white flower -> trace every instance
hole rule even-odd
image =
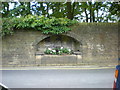
[[[72,50],[68,49],[69,52]]]
[[[63,47],[60,48],[63,49]]]
[[[48,48],[48,50],[53,50],[50,48]]]
[[[54,52],[56,52],[56,50],[51,50]]]

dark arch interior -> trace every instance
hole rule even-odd
[[[64,35],[53,35],[51,36],[46,38],[41,41],[37,44],[37,46],[36,50],[42,53],[44,53],[44,52],[47,48],[51,48],[62,47],[70,49],[74,51],[75,52],[81,52],[81,43],[74,39],[74,38]]]

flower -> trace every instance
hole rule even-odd
[[[63,47],[59,48],[62,49],[63,49]]]
[[[56,52],[56,50],[51,50],[54,52]]]
[[[50,48],[48,48],[48,50],[53,50]]]
[[[47,54],[58,55],[67,54],[71,54],[72,52],[72,50],[67,48],[61,47],[59,48],[61,49],[57,48],[47,48],[45,52]]]
[[[69,52],[72,52],[70,51],[72,50],[68,49]]]

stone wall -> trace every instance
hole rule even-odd
[[[79,65],[83,64],[85,65],[92,64],[97,65],[95,64],[106,65],[113,65],[117,64],[118,56],[118,24],[114,23],[91,23],[80,23],[77,25],[75,25],[71,27],[72,30],[65,34],[62,34],[73,38],[80,43],[81,43],[81,51],[82,53],[78,62],[77,61],[73,61],[73,57],[74,58],[78,58],[78,56],[70,56],[71,58],[68,56],[63,59],[64,56],[60,56],[58,56],[58,60],[60,60],[60,57],[63,61],[62,64],[68,64],[65,62],[70,62],[66,60],[68,59],[72,61],[69,61],[74,64]],[[49,56],[43,55],[41,60],[41,57],[42,56],[38,56],[40,59],[37,59],[36,56],[36,48],[37,46],[41,41],[42,40],[50,36],[51,35],[43,35],[40,31],[30,30],[15,30],[15,32],[12,36],[10,35],[6,36],[2,38],[2,65],[5,66],[34,66],[43,64],[39,62],[44,62],[45,59],[47,63],[48,61],[49,60],[50,60]],[[56,60],[57,60],[57,56],[53,59]],[[58,65],[60,64],[58,63],[57,63]],[[50,61],[49,62],[51,65]],[[51,62],[53,62],[52,60]],[[40,60],[42,61],[39,61]]]
[[[81,63],[82,65],[82,59],[81,55],[38,55],[40,56],[36,56],[36,59],[37,65],[78,65],[78,63]]]

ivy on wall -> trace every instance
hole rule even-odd
[[[56,17],[48,18],[43,16],[39,16],[27,15],[28,16],[17,18],[18,17],[12,18],[3,18],[2,20],[3,24],[2,31],[2,36],[9,34],[13,34],[15,29],[32,29],[40,31],[45,34],[59,34],[64,33],[71,30],[69,27],[70,26],[76,23],[77,23],[77,21],[68,19],[66,18],[54,18]]]

